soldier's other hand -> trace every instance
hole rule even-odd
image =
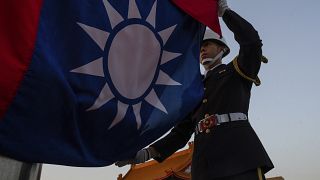
[[[128,160],[118,161],[115,163],[116,166],[121,167],[126,166],[124,165],[134,164],[133,161],[133,159]]]
[[[145,148],[147,149],[143,149],[138,151],[133,159],[129,159],[121,161],[116,162],[115,165],[119,167],[122,167],[129,164],[136,164],[143,163],[147,161],[152,158],[153,158],[153,157],[149,149],[150,148]]]
[[[148,148],[144,149],[141,149],[143,150],[138,151],[134,159],[134,163],[136,164],[143,163],[147,161],[152,158]]]
[[[218,13],[219,17],[222,17],[227,9],[231,9],[228,7],[227,0],[218,0]]]

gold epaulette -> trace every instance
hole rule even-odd
[[[237,59],[238,57],[237,55],[232,62],[233,62],[233,67],[234,65],[235,69],[239,74],[241,76],[249,81],[253,82],[256,86],[258,86],[262,83],[261,82],[258,76],[257,76],[254,78],[252,78],[248,76],[241,71],[239,67]],[[268,59],[264,56],[261,57],[261,62],[266,63],[268,62]]]

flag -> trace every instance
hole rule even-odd
[[[184,11],[195,19],[207,26],[212,30],[221,36],[222,36],[221,30],[218,17],[218,0],[172,0],[176,5]]]
[[[27,0],[21,2],[16,0],[0,1],[0,46],[1,50],[0,59],[0,154],[23,161],[78,166],[107,166],[118,160],[131,157],[139,150],[157,139],[194,109],[202,98],[203,90],[199,68],[199,48],[205,27],[175,6],[168,0]]]
[[[42,0],[31,1],[31,0],[21,2],[16,0],[11,1],[4,1],[0,2],[0,50],[0,70],[1,74],[0,81],[0,118],[3,117],[5,111],[15,94],[19,84],[30,62],[34,45],[41,4]]]

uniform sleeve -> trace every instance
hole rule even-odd
[[[194,131],[194,123],[192,122],[191,115],[189,115],[186,119],[181,122],[171,130],[171,132],[163,138],[154,143],[155,144],[149,145],[152,147],[158,152],[160,156],[155,158],[153,158],[159,162],[165,161],[164,160],[178,150],[182,148],[186,145]]]
[[[238,58],[236,59],[240,69],[245,75],[254,79],[256,78],[260,68],[262,55],[262,43],[258,34],[258,33],[251,24],[241,17],[238,14],[231,10],[226,10],[223,16],[223,19],[228,28],[234,33],[235,40],[239,43],[240,47]]]

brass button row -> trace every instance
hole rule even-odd
[[[210,133],[210,129],[206,129],[205,133],[206,131],[206,133]],[[209,114],[205,114],[205,118],[208,118],[210,115]]]

